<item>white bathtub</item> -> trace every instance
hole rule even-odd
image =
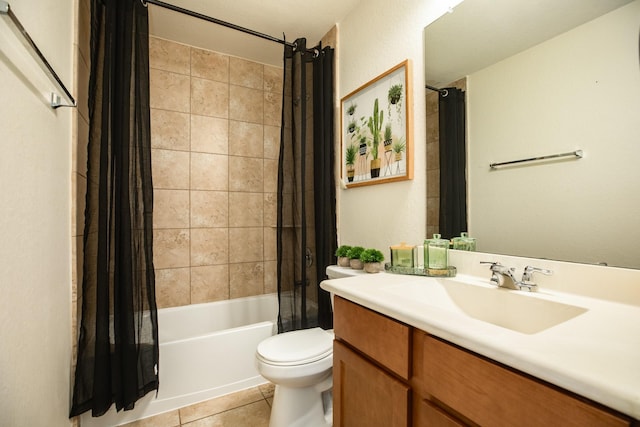
[[[115,426],[175,409],[265,383],[255,368],[255,351],[259,342],[277,332],[276,322],[278,310],[276,293],[258,296],[158,310],[159,342],[160,386],[158,396],[153,391],[137,402],[133,410],[117,413],[113,407],[102,417],[92,418],[89,411],[81,416],[82,427],[95,427]]]

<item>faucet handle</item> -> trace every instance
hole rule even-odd
[[[495,261],[496,262],[488,261],[480,261],[480,264],[490,264],[490,270],[495,271],[494,269],[501,267],[505,267],[499,262]]]
[[[552,275],[554,271],[547,269],[546,269],[530,266],[526,266],[524,269],[522,278],[522,282],[530,282],[532,278],[533,273],[538,272],[547,275]]]
[[[509,268],[503,265],[499,262],[498,262],[481,261],[480,264],[491,264],[489,268],[492,272],[504,274],[508,271],[513,272],[515,272],[515,268]]]

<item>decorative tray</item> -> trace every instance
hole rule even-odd
[[[393,266],[389,263],[385,263],[385,271],[391,273],[400,274],[421,276],[432,277],[455,277],[457,272],[456,267],[450,266],[445,269],[433,269],[413,267],[407,267]]]

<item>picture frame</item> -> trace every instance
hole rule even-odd
[[[347,188],[357,187],[413,179],[413,149],[412,140],[413,118],[412,90],[410,78],[411,74],[411,62],[407,59],[347,95],[341,99],[341,178]]]

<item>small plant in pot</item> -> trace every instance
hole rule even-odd
[[[385,127],[384,138],[384,146],[385,152],[388,152],[392,150],[392,142],[393,144],[392,135],[392,129],[391,124],[387,124]]]
[[[402,154],[405,150],[406,148],[406,144],[403,140],[400,141],[393,144],[393,150],[395,154],[395,161],[399,161],[402,160]]]
[[[353,246],[348,252],[349,261],[351,269],[356,269],[360,270],[363,269],[363,264],[361,260],[360,259],[361,254],[364,250],[364,248],[359,246]]]
[[[360,156],[366,156],[367,154],[367,140],[365,136],[361,136],[359,141],[359,145],[358,148],[359,148],[358,152]]]
[[[347,147],[345,154],[345,161],[346,165],[348,182],[352,182],[354,179],[355,171],[355,167],[356,157],[358,153],[358,147],[352,144]]]
[[[391,114],[390,109],[391,109],[391,105],[395,105],[396,113],[400,114],[402,104],[403,86],[402,84],[395,84],[390,87],[388,92],[389,110],[389,115]]]
[[[397,142],[393,144],[393,150],[395,154],[396,169],[396,173],[400,173],[400,163],[402,159],[403,155],[402,153],[406,151],[406,143],[403,137],[401,137]]]
[[[341,245],[341,246],[337,248],[335,254],[337,258],[338,265],[341,267],[350,267],[349,258],[348,253],[351,248],[351,246],[345,245]]]
[[[360,260],[362,261],[364,270],[368,273],[379,273],[382,269],[382,261],[384,260],[384,256],[382,252],[376,249],[365,249],[360,255]]]

